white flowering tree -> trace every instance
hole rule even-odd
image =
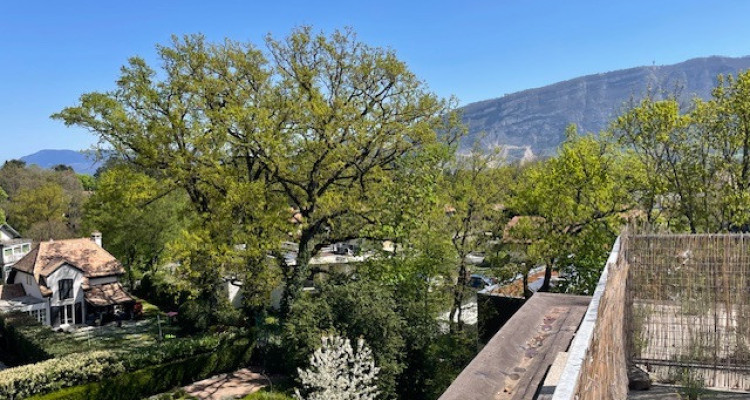
[[[299,378],[306,395],[302,395],[299,389],[295,389],[297,399],[302,400],[375,400],[379,393],[375,384],[379,370],[374,361],[372,352],[362,339],[357,340],[357,347],[355,352],[348,338],[333,335],[322,337],[322,346],[311,355],[310,362],[310,367],[306,370],[299,369]]]

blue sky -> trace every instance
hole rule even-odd
[[[189,1],[185,0],[73,1],[0,1],[0,161],[20,157],[45,148],[86,149],[96,141],[93,135],[49,119],[49,115],[75,102],[83,92],[113,89],[121,65],[131,56],[139,55],[154,63],[154,45],[168,43],[171,34],[202,33],[212,40],[228,38],[260,44],[267,33],[282,37],[297,25],[310,25],[325,31],[351,25],[366,43],[393,48],[401,59],[440,96],[456,95],[461,105],[588,74],[650,64],[671,64],[695,57],[714,55],[739,56],[750,55],[750,2],[725,0],[719,2],[699,1],[512,1],[412,2],[407,0],[319,2],[313,1]]]

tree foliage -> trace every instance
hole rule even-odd
[[[2,187],[0,187],[0,205],[7,200],[8,197]],[[6,220],[5,219],[5,215],[4,211],[1,207],[0,210],[0,224],[4,224]]]
[[[482,150],[477,144],[469,154],[459,154],[448,166],[444,183],[445,215],[445,230],[450,239],[455,258],[456,267],[454,273],[455,284],[452,285],[452,303],[449,316],[451,329],[463,330],[462,307],[468,291],[469,265],[467,258],[472,252],[484,252],[489,250],[493,238],[492,234],[502,217],[503,198],[510,182],[507,170],[501,167],[502,161],[497,152]]]
[[[292,308],[290,315],[284,325],[284,335],[288,356],[294,367],[304,367],[308,357],[318,345],[321,336],[327,333],[337,333],[351,339],[362,338],[368,343],[374,354],[375,360],[380,369],[378,386],[384,398],[393,398],[396,390],[395,380],[402,370],[404,361],[403,354],[405,321],[398,311],[397,303],[392,291],[375,281],[363,280],[351,281],[347,279],[322,286],[318,295],[303,296]]]
[[[98,180],[97,189],[85,204],[85,215],[84,226],[91,231],[98,230],[102,232],[106,249],[122,262],[128,272],[127,276],[132,288],[135,279],[145,272],[153,272],[158,263],[167,260],[164,256],[167,245],[177,237],[179,230],[186,226],[189,218],[186,211],[187,205],[186,195],[179,189],[168,186],[160,180],[138,172],[126,165],[121,165],[109,169],[101,174]]]
[[[79,104],[65,109],[53,117],[90,129],[125,158],[144,169],[161,172],[166,179],[185,190],[199,215],[212,215],[199,224],[205,228],[196,243],[211,247],[241,245],[248,270],[264,263],[267,252],[277,250],[283,235],[291,230],[298,247],[296,262],[288,265],[278,256],[286,286],[285,304],[292,305],[309,273],[309,261],[324,243],[347,237],[376,222],[377,210],[371,200],[391,178],[400,158],[438,142],[438,131],[448,136],[445,117],[451,106],[430,93],[391,51],[361,44],[351,31],[337,31],[330,35],[314,34],[310,28],[299,28],[282,41],[268,36],[266,53],[251,44],[228,41],[218,44],[207,43],[202,36],[175,37],[171,46],[157,47],[164,68],[159,74],[139,58],[132,58],[122,72],[116,91],[84,94]],[[289,206],[301,215],[302,221],[295,230],[285,225],[290,215]],[[205,249],[202,263],[218,261]]]
[[[748,230],[750,202],[750,107],[750,73],[744,72],[735,77],[721,75],[709,101],[696,100],[684,111],[673,97],[663,100],[645,99],[618,118],[612,128],[624,146],[636,155],[645,177],[645,184],[637,194],[650,223],[666,225],[671,230],[697,232],[744,231]]]
[[[37,240],[62,239],[81,234],[82,208],[87,196],[79,180],[74,172],[68,169],[52,170],[45,170],[35,166],[27,167],[24,162],[12,160],[5,162],[0,171],[0,186],[6,194],[6,200],[0,198],[0,205],[4,209],[9,223],[27,237]]]
[[[526,256],[534,265],[546,267],[545,280],[540,290],[548,291],[552,268],[567,270],[574,282],[569,289],[575,292],[590,293],[595,285],[614,238],[632,204],[630,184],[633,180],[627,159],[611,141],[605,137],[597,138],[592,135],[578,135],[572,126],[556,157],[534,165],[525,170],[512,201],[512,208],[522,214],[537,218],[535,237],[526,249]],[[586,266],[594,268],[587,272]]]

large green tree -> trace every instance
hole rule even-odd
[[[747,231],[750,226],[750,118],[750,73],[744,72],[735,77],[719,75],[717,87],[713,90],[711,99],[704,101],[696,99],[689,107],[681,107],[675,99],[657,100],[648,98],[635,105],[616,120],[613,129],[625,147],[636,155],[647,179],[639,192],[641,204],[651,223],[664,225],[673,230],[688,230],[692,232]]]
[[[455,282],[451,287],[452,301],[449,316],[451,330],[462,330],[464,324],[462,318],[462,306],[467,297],[470,262],[467,257],[473,252],[485,252],[489,250],[494,239],[492,235],[501,216],[503,196],[510,183],[510,176],[506,168],[501,167],[503,161],[496,152],[486,151],[476,145],[469,154],[460,154],[449,164],[444,181],[444,194],[446,203],[445,214],[445,231],[450,239],[455,258],[456,267],[454,273]]]
[[[279,248],[280,234],[291,231],[297,246],[295,262],[287,264],[279,252],[278,257],[286,286],[285,309],[296,299],[309,272],[309,261],[326,242],[359,236],[359,231],[377,223],[379,191],[391,178],[400,158],[436,143],[439,135],[451,136],[450,104],[434,96],[391,51],[362,44],[350,31],[337,31],[330,35],[314,34],[310,28],[300,28],[284,39],[267,38],[265,52],[250,44],[227,41],[217,44],[207,43],[201,35],[174,39],[172,46],[158,48],[164,69],[159,74],[139,58],[134,58],[123,68],[116,91],[84,94],[79,105],[67,108],[55,115],[67,124],[87,127],[132,163],[158,172],[186,191],[198,215],[210,215],[201,226],[207,229],[201,243],[243,244],[248,266],[263,264],[267,253]],[[301,223],[293,228],[281,226],[290,218],[290,207],[301,215]]]
[[[4,209],[9,223],[19,229],[23,235],[37,240],[60,239],[82,234],[81,230],[82,206],[88,196],[74,171],[64,168],[53,170],[45,170],[35,165],[27,166],[23,161],[11,160],[4,163],[0,171],[0,187],[7,193],[7,201],[0,200],[0,204]]]
[[[561,146],[557,156],[527,168],[519,181],[511,207],[522,214],[536,218],[534,239],[526,248],[527,259],[536,265],[545,267],[545,277],[540,291],[546,291],[550,289],[551,273],[554,268],[567,269],[573,281],[569,289],[574,292],[591,293],[613,241],[626,213],[633,208],[631,184],[636,180],[635,171],[630,166],[629,158],[623,154],[613,141],[604,136],[598,138],[590,134],[580,136],[573,126],[567,130],[567,139]]]
[[[63,239],[71,236],[71,232],[66,225],[66,215],[71,205],[71,197],[67,195],[61,186],[53,182],[49,182],[37,187],[25,188],[18,191],[10,201],[7,208],[10,216],[9,222],[26,235],[36,240]]]
[[[127,276],[132,288],[135,279],[145,272],[153,271],[160,261],[164,261],[164,256],[168,243],[176,238],[180,229],[188,225],[186,214],[187,202],[185,193],[177,188],[164,185],[162,181],[136,171],[126,165],[119,165],[107,170],[100,175],[97,184],[97,189],[84,206],[85,214],[84,226],[91,230],[98,230],[102,232],[105,246],[116,258],[122,262],[128,272]]]

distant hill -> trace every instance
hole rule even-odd
[[[483,146],[503,146],[508,159],[512,160],[524,157],[553,155],[564,138],[565,128],[572,123],[576,124],[581,132],[598,132],[607,127],[611,120],[623,111],[627,102],[632,99],[639,100],[650,91],[655,94],[674,93],[677,88],[682,104],[689,104],[689,100],[695,96],[706,99],[710,97],[711,89],[717,84],[716,77],[720,74],[735,74],[739,71],[750,68],[750,56],[740,58],[714,57],[692,59],[675,65],[639,67],[581,77],[539,88],[531,89],[511,94],[498,98],[469,104],[462,108],[464,121],[469,125],[469,133],[462,143],[463,150],[470,148],[482,130],[487,134],[482,141]]]
[[[43,168],[51,168],[57,165],[62,164],[72,167],[78,174],[84,174],[93,175],[102,163],[96,162],[93,157],[82,152],[70,150],[51,150],[47,149],[19,158],[24,161],[29,165],[35,164]]]

